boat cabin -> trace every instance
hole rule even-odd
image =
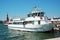
[[[45,23],[43,20],[44,20],[44,12],[41,12],[37,10],[37,8],[35,8],[36,9],[27,15],[29,17],[25,19],[26,23],[29,23],[29,22],[33,24],[42,24]],[[42,23],[41,23],[41,19],[42,19]],[[31,22],[30,21],[31,21]]]

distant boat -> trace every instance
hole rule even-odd
[[[8,23],[7,21],[7,25],[9,29],[17,30],[24,31],[28,31],[39,32],[43,31],[41,32],[50,31],[51,31],[54,26],[52,23],[49,23],[48,18],[44,16],[44,12],[41,12],[37,10],[37,7],[35,7],[35,10],[28,14],[28,17],[23,19],[20,18],[14,19],[13,18],[11,22],[10,19]]]

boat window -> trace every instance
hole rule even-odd
[[[8,23],[11,24],[13,23]]]
[[[38,21],[38,24],[40,24],[40,21]]]
[[[34,21],[30,21],[30,23],[34,24]]]
[[[13,22],[13,24],[19,24],[17,22]]]
[[[33,13],[32,15],[33,17],[38,15],[36,14],[38,13]]]
[[[34,21],[30,21],[27,23],[31,23],[34,24]]]
[[[42,12],[38,13],[38,16],[44,16],[44,14],[45,13]]]
[[[42,13],[41,16],[44,16]]]
[[[28,17],[30,17],[30,14],[28,14]]]
[[[23,22],[15,22],[12,24],[23,24]]]
[[[28,14],[28,17],[32,17],[32,14]]]
[[[34,24],[34,21],[26,21],[24,23],[26,24],[30,23]]]
[[[18,22],[18,24],[23,24],[23,22]]]
[[[44,12],[41,12],[41,16],[44,16]]]
[[[44,16],[44,12],[41,12],[41,16]]]
[[[38,16],[40,16],[40,13],[38,13]]]

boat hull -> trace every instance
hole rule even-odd
[[[10,29],[23,31],[28,31],[39,32],[51,31],[54,26],[53,24],[45,24],[43,25],[29,25],[31,26],[27,25],[8,25],[9,30]]]

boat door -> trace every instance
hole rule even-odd
[[[34,21],[35,26],[36,25],[40,24],[40,21]]]

